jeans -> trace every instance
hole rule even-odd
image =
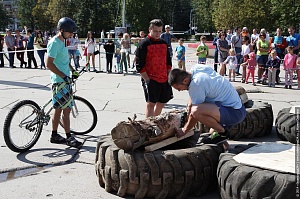
[[[107,52],[106,57],[106,69],[108,72],[112,72],[112,67],[113,53],[111,53]]]
[[[71,59],[72,57],[74,62],[75,68],[75,69],[79,68],[79,62],[77,62],[76,55],[76,50],[69,50],[68,52],[69,52],[70,58],[70,62],[71,64]]]
[[[45,50],[38,50],[37,52],[40,58],[41,62],[41,67],[45,67],[44,57],[45,55]]]
[[[14,64],[14,57],[15,53],[14,50],[12,50],[9,48],[6,49],[10,52],[8,52],[9,56],[9,65],[11,68]]]
[[[206,64],[206,58],[199,58],[198,56],[198,64]]]
[[[238,75],[239,72],[240,66],[240,60],[244,57],[240,54],[242,50],[242,48],[236,47],[235,48],[235,53],[240,55],[235,56],[237,57],[237,66],[235,71]]]
[[[28,67],[31,68],[31,62],[33,61],[35,68],[37,68],[37,64],[36,60],[34,56],[34,53],[33,48],[28,48],[26,49],[30,51],[27,51],[28,63]]]
[[[215,50],[214,55],[214,69],[217,73],[218,65],[218,52],[219,51]]]

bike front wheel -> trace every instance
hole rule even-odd
[[[74,96],[74,105],[71,110],[70,117],[70,123],[71,133],[78,135],[81,135],[86,134],[90,132],[96,127],[97,121],[97,115],[96,111],[90,102],[83,98],[78,96]],[[63,128],[63,124],[61,121],[60,124]]]
[[[29,100],[25,100],[17,103],[10,111],[6,117],[3,130],[4,138],[6,144],[12,151],[17,152],[26,152],[35,145],[39,138],[41,134],[43,124],[42,123],[39,118],[40,108],[34,101]]]

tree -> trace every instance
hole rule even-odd
[[[0,9],[0,30],[5,30],[6,26],[7,28],[8,23],[12,23],[11,16],[8,15],[6,11],[7,10],[2,9],[4,8],[2,6]]]
[[[38,0],[37,4],[36,5],[33,9],[32,11],[32,15],[33,15],[36,28],[36,29],[43,30],[50,30],[54,27],[55,23],[55,22],[52,21],[51,13],[48,9],[48,7],[50,0]]]
[[[197,17],[199,19],[198,21],[197,28],[198,26],[198,31],[203,32],[211,32],[216,29],[215,28],[215,27],[212,20],[212,6],[213,1],[209,0],[192,0],[192,7],[193,7]]]
[[[235,0],[214,0],[213,4],[212,19],[214,24],[216,28],[220,29],[224,29],[236,27],[241,27],[245,26],[249,29],[256,28],[264,28],[269,30],[274,26],[270,22],[273,17],[269,14],[271,9],[269,5],[269,0],[253,0],[249,1]]]
[[[18,20],[19,20],[21,25],[24,25],[28,27],[33,29],[35,28],[34,17],[32,13],[33,8],[36,6],[36,0],[19,0],[17,4],[18,8],[19,8],[17,11]]]

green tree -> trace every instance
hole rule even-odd
[[[33,8],[32,12],[34,19],[35,25],[36,27],[34,28],[41,30],[50,30],[54,27],[55,23],[55,22],[52,21],[51,13],[48,9],[48,7],[50,0],[38,0],[38,1],[35,7]]]
[[[0,30],[5,30],[5,28],[6,28],[8,24],[14,22],[11,20],[11,16],[8,15],[6,11],[7,10],[2,9],[4,8],[2,6],[0,9]]]
[[[18,8],[17,12],[17,16],[20,24],[24,26],[26,26],[33,29],[35,28],[34,17],[32,13],[33,8],[36,6],[36,0],[19,0],[17,4]]]
[[[194,8],[193,12],[195,12],[198,19],[199,19],[198,22],[197,27],[198,25],[198,31],[203,32],[211,32],[215,30],[214,23],[213,25],[212,18],[212,9],[213,1],[209,0],[192,0],[192,7]]]
[[[223,29],[237,27],[241,27],[245,26],[249,29],[256,28],[264,28],[268,30],[272,29],[273,25],[270,21],[272,20],[272,16],[270,15],[271,9],[269,5],[270,4],[269,0],[253,0],[249,1],[235,0],[214,0],[213,5],[212,17],[215,27],[219,29]]]

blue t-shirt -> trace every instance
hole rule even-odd
[[[28,37],[27,49],[28,48],[33,49],[34,48],[33,44],[34,46],[34,36],[32,33],[32,35]]]
[[[171,47],[171,40],[172,38],[176,38],[173,34],[164,32],[164,33],[161,34],[160,37],[161,38],[164,40],[165,40],[169,47]]]
[[[204,102],[211,103],[220,102],[222,106],[231,107],[235,109],[241,109],[242,105],[239,95],[235,89],[228,80],[221,76],[217,73],[210,67],[206,65],[201,64],[197,64],[191,68],[192,77],[191,82],[189,86],[189,90],[188,91],[192,101],[192,104],[199,104]]]
[[[59,70],[67,76],[70,76],[69,59],[68,49],[69,48],[65,47],[65,43],[55,36],[48,42],[47,49],[48,56],[54,58],[54,63],[55,65],[58,69]],[[50,75],[52,83],[55,83],[64,82],[64,81],[60,76],[55,74],[56,73],[51,72],[51,75]]]
[[[186,52],[186,51],[184,46],[177,46],[175,50],[176,53],[177,51],[177,60],[180,60],[180,58],[184,55],[182,54]],[[184,61],[185,61],[185,55],[181,60]]]
[[[274,36],[274,40],[273,43],[276,44],[282,44],[283,42],[283,37],[281,36]],[[283,51],[279,48],[276,48],[276,52],[279,54],[283,53],[281,52]]]
[[[298,44],[299,39],[300,41],[300,34],[295,34],[291,36],[290,34],[290,36],[286,38],[286,40],[288,44],[288,46],[291,46],[296,47]]]

